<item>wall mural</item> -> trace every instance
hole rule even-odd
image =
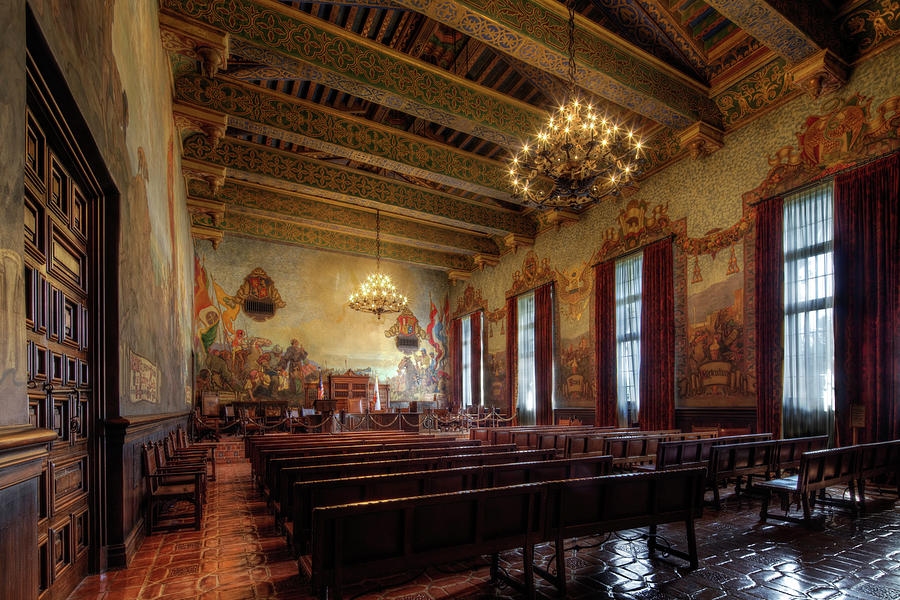
[[[767,158],[771,168],[765,179],[759,186],[743,195],[744,204],[751,204],[811,181],[820,179],[869,157],[885,154],[900,147],[900,96],[893,96],[880,103],[873,113],[872,98],[858,93],[848,98],[834,97],[823,106],[824,114],[815,114],[807,117],[800,131],[796,133],[797,144],[782,147]]]
[[[343,295],[337,298],[323,291],[330,286],[320,284],[315,293],[306,293],[300,299],[287,291],[303,285],[269,269],[256,268],[244,278],[236,291],[229,293],[224,279],[238,280],[238,275],[227,261],[211,270],[202,257],[195,255],[194,302],[195,343],[197,350],[197,394],[207,391],[230,391],[245,400],[265,401],[274,400],[303,405],[312,396],[320,377],[326,384],[330,375],[351,372],[360,375],[368,375],[390,386],[391,404],[445,398],[447,382],[446,363],[449,302],[447,297],[437,301],[427,296],[427,320],[420,320],[409,306],[385,324],[376,325],[374,318],[364,321],[367,332],[348,332],[349,345],[345,345],[336,333],[339,319],[351,318]],[[277,302],[278,311],[264,323],[243,311],[244,298],[266,296]],[[206,259],[217,262],[221,252],[246,253],[242,249],[233,247],[243,243],[266,244],[260,241],[226,240]],[[369,364],[363,361],[379,336],[383,340],[390,340],[390,348],[379,348]],[[286,252],[314,253],[323,261],[336,260],[321,252],[290,248]],[[332,319],[331,328],[315,326],[313,320]],[[305,262],[293,256],[286,259],[286,266]]]
[[[824,177],[865,160],[900,149],[900,96],[882,92],[879,101],[860,92],[821,100],[804,116],[795,109],[796,141],[760,155],[769,165],[761,180],[750,178],[741,195],[739,217],[729,224],[714,226],[701,235],[688,235],[688,218],[671,218],[670,211],[676,201],[682,214],[691,201],[675,196],[656,204],[642,198],[641,191],[617,205],[605,206],[587,213],[571,235],[539,236],[533,249],[522,260],[507,256],[487,275],[476,271],[464,292],[455,292],[461,305],[471,304],[469,298],[477,298],[488,316],[489,353],[485,379],[488,401],[505,406],[504,294],[518,293],[552,279],[557,282],[559,325],[556,406],[593,406],[595,394],[594,334],[589,314],[588,332],[584,332],[584,313],[592,310],[593,263],[616,257],[665,236],[672,235],[676,251],[676,359],[677,405],[684,407],[755,407],[754,237],[756,202]],[[577,242],[586,234],[596,236],[597,241],[587,262]],[[509,285],[493,281],[501,273]],[[866,86],[877,85],[877,75]]]

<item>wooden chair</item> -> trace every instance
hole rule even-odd
[[[148,507],[148,524],[150,533],[181,528],[190,525],[199,530],[202,522],[203,488],[205,473],[199,470],[187,470],[173,471],[169,469],[160,469],[157,463],[157,453],[151,445],[143,444],[142,451],[149,498]],[[164,514],[166,510],[175,507],[179,501],[189,502],[193,508],[191,512],[175,512],[171,514]],[[164,520],[175,520],[167,525],[160,524]],[[192,517],[192,521],[184,522],[187,517]]]
[[[206,419],[201,413],[199,408],[195,408],[193,413],[191,413],[191,424],[194,430],[194,438],[200,440],[207,438],[215,441],[219,441],[219,419]]]
[[[216,477],[216,473],[215,444],[200,444],[188,445],[186,433],[180,426],[176,431],[171,431],[168,437],[172,442],[166,442],[167,459],[175,461],[184,460],[193,462],[198,461],[204,462],[209,468],[208,477],[209,481],[215,481]]]
[[[193,476],[193,473],[198,471],[202,473],[201,488],[202,496],[205,498],[207,478],[207,472],[206,465],[203,459],[170,459],[167,453],[167,441],[171,441],[167,437],[158,442],[150,444],[150,448],[155,454],[157,472],[170,475],[170,481],[173,482],[177,480],[180,482],[185,481]]]
[[[241,423],[240,427],[244,436],[256,433],[261,434],[264,430],[263,425],[254,418],[250,413],[249,409],[245,408],[239,408],[239,418]]]

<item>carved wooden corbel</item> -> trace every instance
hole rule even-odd
[[[227,116],[222,113],[176,100],[173,105],[173,113],[176,125],[182,132],[189,131],[203,133],[206,137],[212,148],[216,148],[225,134],[227,127]]]
[[[679,132],[679,141],[681,146],[687,149],[692,159],[703,158],[712,154],[722,148],[725,145],[723,139],[724,135],[723,131],[702,121],[699,121]]]
[[[212,227],[196,224],[191,224],[191,235],[193,239],[205,240],[210,241],[214,249],[217,249],[219,244],[224,239],[224,233],[222,230]]]
[[[219,70],[227,67],[229,40],[228,34],[195,22],[188,22],[163,10],[159,15],[160,30],[163,46],[167,51],[177,53],[199,61],[204,74],[211,78],[215,76]]]
[[[208,184],[211,193],[214,197],[224,184],[226,175],[226,168],[222,166],[207,163],[193,159],[182,157],[182,171],[187,183],[192,179],[204,181]]]
[[[803,90],[813,99],[818,99],[820,96],[830,94],[843,86],[849,78],[849,67],[843,60],[828,49],[824,49],[819,52],[790,67],[787,74],[791,77],[793,86]]]

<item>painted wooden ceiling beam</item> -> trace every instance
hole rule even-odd
[[[376,214],[372,211],[333,202],[328,202],[302,195],[227,178],[225,184],[215,196],[216,201],[223,202],[228,210],[285,219],[305,225],[350,234],[371,236],[376,228]],[[499,248],[492,238],[445,228],[383,213],[381,217],[381,230],[384,238],[396,242],[431,248],[438,251],[471,255],[480,253],[489,254],[499,254]],[[189,199],[199,198],[205,201],[210,199],[208,188],[203,182],[191,181],[188,185]]]
[[[175,99],[228,115],[229,126],[253,133],[274,138],[430,181],[506,201],[512,201],[507,186],[507,170],[503,164],[418,136],[282,93],[274,92],[225,78],[209,79],[197,73],[178,78],[175,83]]]
[[[161,10],[230,34],[231,53],[258,62],[276,72],[289,72],[292,79],[307,79],[376,103],[463,131],[508,147],[515,147],[542,125],[545,115],[540,110],[443,70],[335,26],[328,22],[270,0],[216,0],[201,3],[190,0],[160,0]]]
[[[190,137],[183,142],[184,157],[227,168],[227,176],[295,192],[372,208],[388,206],[393,213],[490,235],[503,235],[510,233],[533,235],[536,225],[531,218],[507,209],[497,208],[396,180],[366,173],[350,168],[226,137],[214,149],[204,136],[199,134]]]
[[[802,2],[795,0],[705,0],[709,5],[748,33],[761,43],[785,58],[791,64],[798,63],[826,48],[838,51],[836,45],[840,38],[834,19],[834,15],[822,2]]]
[[[219,226],[213,225],[210,218],[203,214],[191,215],[192,229],[207,234],[199,237],[212,240],[209,232],[217,232],[319,249],[376,258],[376,242],[373,238],[326,230],[276,218],[242,213],[227,210]],[[474,262],[471,257],[383,241],[381,245],[381,258],[387,261],[406,263],[445,271],[458,270],[473,270]]]
[[[709,97],[707,86],[683,74],[640,49],[616,37],[582,15],[576,15],[576,61],[578,86],[675,130],[683,129],[700,120],[719,127],[722,119],[715,105]],[[394,0],[399,4],[421,13],[518,59],[564,79],[568,74],[567,31],[568,14],[564,4],[556,0]]]

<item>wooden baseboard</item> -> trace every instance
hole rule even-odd
[[[114,544],[105,546],[103,550],[106,556],[106,563],[107,569],[111,570],[127,568],[133,558],[139,549],[146,535],[144,518],[141,517],[129,533],[123,544]]]

